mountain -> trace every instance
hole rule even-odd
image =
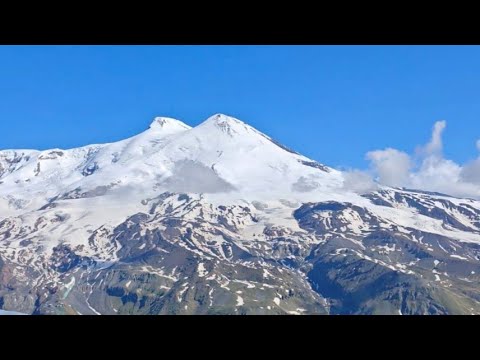
[[[475,314],[480,312],[480,202],[440,194],[381,186],[369,193],[357,193],[346,184],[344,173],[300,155],[238,119],[217,113],[193,129],[179,120],[157,117],[145,132],[122,141],[67,150],[0,150],[0,309],[28,314]]]

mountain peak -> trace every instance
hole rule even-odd
[[[179,120],[167,117],[155,117],[149,128],[158,130],[159,129],[184,129],[186,130],[192,128]]]
[[[220,113],[213,115],[203,122],[203,124],[210,124],[220,128],[241,126],[245,127],[249,126],[244,122],[236,118],[223,114]]]
[[[225,124],[223,123],[238,124],[245,124],[245,123],[238,119],[228,115],[220,113],[218,113],[208,118],[205,122],[206,123]]]
[[[217,113],[206,120],[197,127],[202,128],[215,128],[220,130],[228,135],[232,137],[235,134],[243,134],[252,132],[259,133],[259,132],[249,125],[242,121],[234,117],[219,113]]]

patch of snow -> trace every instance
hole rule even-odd
[[[231,281],[234,281],[232,282],[240,283],[246,285],[247,285],[247,289],[252,289],[256,287],[252,282],[250,282],[243,280],[239,280],[235,279]]]
[[[198,265],[197,272],[199,277],[205,277],[207,273],[207,271],[206,271],[204,263],[199,263]]]
[[[459,255],[458,255],[452,254],[454,255],[450,255],[450,257],[462,260],[468,260],[468,259]]]
[[[288,311],[288,314],[293,315],[302,315],[300,312],[296,311]]]
[[[267,269],[263,269],[263,277],[266,278],[273,277],[273,276]]]
[[[69,282],[70,283],[65,284],[65,292],[63,296],[62,295],[62,300],[65,300],[68,296],[73,288],[75,284],[76,280],[74,276],[72,276],[72,277]]]

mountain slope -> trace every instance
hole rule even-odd
[[[343,173],[309,159],[283,146],[240,120],[218,113],[194,128],[174,119],[157,117],[145,132],[126,140],[68,150],[0,150],[0,309],[47,314],[332,314],[337,313],[360,314],[467,314],[480,312],[479,263],[480,257],[480,201],[385,187],[367,194],[356,194],[345,187]]]

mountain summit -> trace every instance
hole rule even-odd
[[[150,126],[150,129],[182,129],[187,130],[191,128],[191,127],[180,121],[172,118],[164,117],[156,117],[153,121]]]
[[[293,151],[240,120],[218,113],[193,128],[173,118],[156,117],[146,131],[122,141],[70,149],[0,151],[0,310],[42,314],[386,314],[479,314],[480,308],[480,202],[423,192],[378,186],[377,190],[362,195],[346,189],[344,174]]]
[[[175,119],[164,117],[156,117],[147,131],[124,141],[110,144],[87,146],[79,149],[63,150],[58,149],[44,151],[36,154],[13,151],[8,152],[15,154],[10,162],[0,153],[0,166],[5,169],[0,178],[3,183],[3,190],[18,198],[22,196],[20,189],[24,189],[25,198],[20,200],[29,204],[31,198],[46,200],[75,190],[92,191],[101,186],[111,187],[111,192],[132,190],[137,191],[141,189],[145,195],[154,196],[160,188],[164,191],[185,191],[194,193],[229,192],[235,189],[248,198],[263,193],[298,193],[300,197],[301,193],[318,188],[326,189],[341,184],[341,174],[305,157],[290,151],[273,140],[240,120],[221,114],[216,114],[193,128]],[[182,187],[178,183],[185,183],[188,178],[188,186]],[[39,205],[36,201],[33,208],[25,207],[32,210]]]

